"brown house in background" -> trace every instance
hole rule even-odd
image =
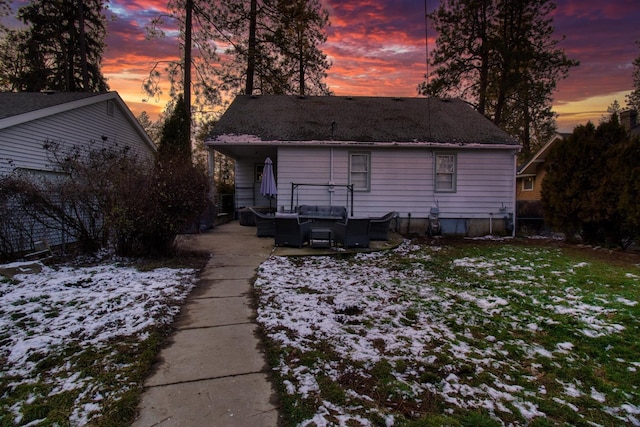
[[[547,156],[556,143],[569,135],[557,133],[527,162],[518,168],[516,176],[516,212],[517,222],[516,227],[518,233],[527,234],[539,234],[546,231],[544,224],[541,197],[542,183],[546,174],[545,162]]]
[[[516,201],[541,201],[541,192],[542,182],[546,174],[545,165],[545,161],[548,154],[555,143],[568,135],[555,134],[529,161],[521,166],[516,175]]]

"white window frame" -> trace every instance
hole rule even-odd
[[[434,192],[448,192],[452,193],[457,191],[457,153],[447,152],[434,152]],[[443,180],[440,176],[450,176],[449,180]],[[449,170],[445,171],[438,170],[444,166]],[[444,158],[451,160],[445,163],[444,162]],[[443,159],[443,161],[439,161],[439,159]]]
[[[524,177],[522,180],[522,191],[533,191],[534,189],[535,181],[535,177]],[[527,183],[530,183],[530,186],[527,185]]]
[[[354,185],[353,190],[354,191],[366,192],[370,191],[371,175],[371,152],[349,152],[348,159],[349,157],[349,184]],[[357,156],[359,157],[363,156],[366,158],[365,165],[366,170],[354,170],[353,162],[353,158]],[[363,181],[362,179],[354,180],[353,178],[355,174],[364,175],[365,186],[356,186],[355,182],[359,183]]]

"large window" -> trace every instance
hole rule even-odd
[[[456,155],[448,153],[435,153],[435,191],[442,192],[456,192]]]
[[[354,191],[370,191],[370,153],[364,153],[360,152],[358,153],[349,153],[349,183],[353,185]]]

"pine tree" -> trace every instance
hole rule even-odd
[[[632,180],[640,173],[638,161],[628,156],[639,149],[638,141],[629,140],[626,130],[620,124],[615,112],[608,121],[601,122],[597,128],[591,123],[576,127],[571,136],[555,145],[546,160],[547,173],[542,184],[542,198],[545,220],[549,225],[572,236],[580,232],[585,242],[593,244],[624,245],[635,225],[637,231],[639,214],[637,204],[638,184]]]
[[[103,14],[104,0],[35,0],[18,10],[18,17],[26,25],[26,29],[18,30],[12,35],[18,44],[16,61],[20,61],[24,66],[17,70],[12,79],[15,90],[36,91],[48,90],[71,91],[107,91],[108,86],[101,70],[101,64],[106,34],[105,19]]]
[[[632,75],[633,81],[633,87],[632,91],[626,98],[627,106],[631,109],[638,111],[640,111],[640,54],[633,62],[633,71]],[[640,47],[640,40],[636,40],[636,44]]]
[[[551,0],[443,0],[438,9],[429,15],[438,34],[435,50],[431,53],[430,62],[436,69],[418,88],[422,94],[433,96],[458,96],[475,105],[479,112],[492,120],[495,124],[519,138],[525,156],[531,152],[531,146],[546,140],[555,130],[554,115],[551,109],[551,98],[558,80],[567,76],[569,69],[579,64],[567,58],[553,37],[554,28],[551,16],[555,6]]]
[[[181,93],[172,107],[172,112],[168,116],[163,124],[160,139],[158,150],[159,159],[161,163],[180,163],[191,164],[191,153],[192,155],[190,136],[190,125],[189,118],[186,113],[185,102]]]
[[[328,24],[328,15],[318,0],[230,0],[223,2],[193,0],[193,46],[196,51],[192,57],[194,76],[192,84],[194,110],[203,111],[222,105],[229,96],[239,93],[276,94],[330,94],[324,82],[330,63],[319,48],[326,39],[324,29]],[[186,91],[183,80],[184,61],[174,61],[167,66],[171,87],[169,95],[174,98],[178,92]],[[173,0],[168,3],[172,18],[180,21],[183,43],[186,25],[184,13],[186,0]],[[161,92],[159,66],[153,69],[145,85],[148,95],[154,95]],[[162,35],[163,19],[157,18],[149,30],[150,35]],[[185,52],[184,44],[180,47]]]

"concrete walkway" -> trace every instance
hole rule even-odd
[[[162,350],[155,372],[146,380],[138,417],[132,426],[141,427],[161,426],[262,427],[274,427],[278,425],[278,413],[271,384],[268,378],[268,367],[256,333],[255,314],[251,306],[251,283],[257,268],[272,252],[274,239],[260,239],[255,236],[256,227],[242,227],[236,221],[221,225],[206,233],[181,237],[180,244],[191,249],[209,251],[212,255],[202,273],[197,287],[193,290],[174,325],[176,330],[170,338],[170,343]]]

